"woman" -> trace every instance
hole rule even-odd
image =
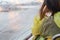
[[[36,16],[34,20],[34,24],[32,28],[32,34],[34,37],[33,37],[33,40],[52,40],[54,38],[54,35],[60,34],[60,19],[59,18],[60,17],[60,0],[45,0],[42,6],[40,11],[40,15]],[[59,38],[60,38],[59,36],[58,38],[56,37],[54,40],[60,40]],[[50,16],[46,15],[47,13],[51,13],[51,15]],[[57,38],[57,39],[56,38]]]

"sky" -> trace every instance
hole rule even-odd
[[[35,1],[36,1],[40,2],[38,1],[42,2],[42,0],[0,0],[0,2],[3,1],[11,2],[14,3],[18,3],[16,4],[21,3],[25,3]]]

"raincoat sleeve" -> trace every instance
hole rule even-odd
[[[42,21],[41,21],[39,16],[35,16],[34,21],[32,28],[32,35],[36,36],[34,35],[40,35],[40,30],[39,32],[41,25]]]

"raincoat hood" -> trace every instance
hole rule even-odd
[[[54,20],[57,26],[60,28],[60,12],[57,12],[54,16]]]

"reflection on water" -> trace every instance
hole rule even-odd
[[[4,12],[0,12],[0,40],[23,40],[24,36],[25,37],[30,33],[32,32],[27,30],[30,30],[31,27],[30,27],[33,21],[33,19],[34,15],[38,12],[39,8],[29,8],[31,9],[23,10],[16,11]],[[28,33],[28,34],[27,35],[27,33]]]

